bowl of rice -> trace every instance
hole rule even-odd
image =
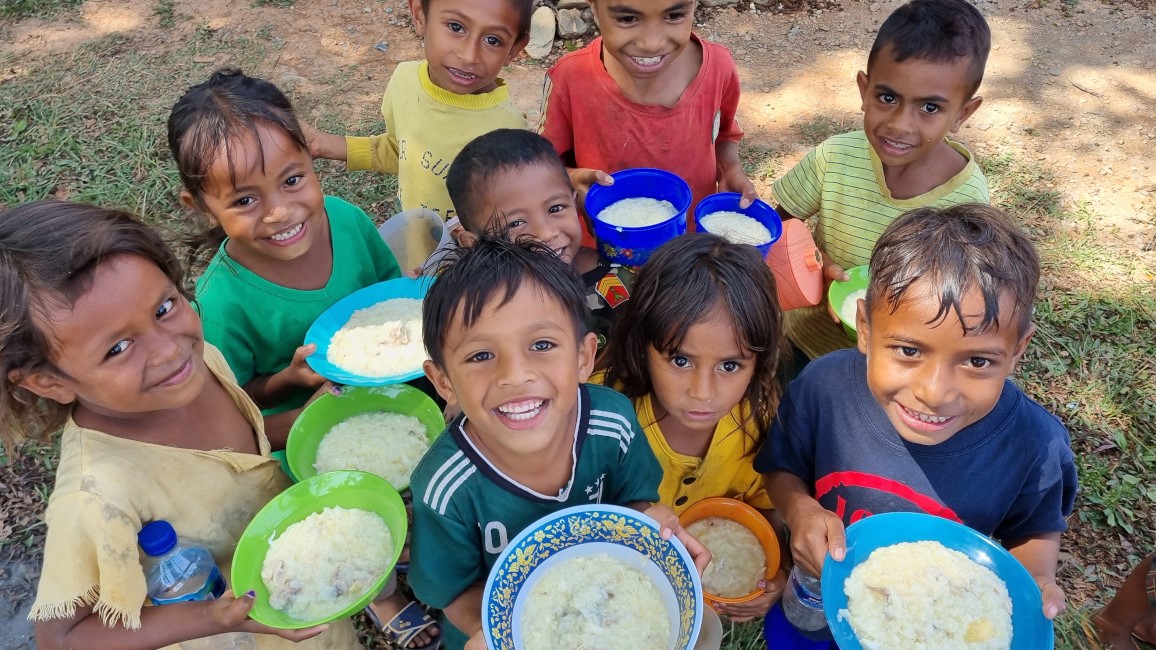
[[[758,249],[762,257],[766,257],[775,241],[782,235],[783,227],[781,218],[771,206],[761,200],[755,200],[745,208],[739,208],[741,194],[733,192],[724,192],[711,195],[703,199],[695,209],[695,219],[699,229],[722,237],[732,243],[753,245]]]
[[[687,214],[692,201],[692,193],[687,183],[675,174],[660,169],[636,168],[613,173],[614,183],[608,186],[594,184],[586,194],[584,206],[593,223],[593,233],[598,243],[599,253],[610,262],[632,267],[642,266],[654,251],[668,241],[685,233],[687,226]]]
[[[702,578],[705,599],[712,607],[719,604],[737,604],[751,601],[766,592],[757,586],[760,580],[772,580],[780,568],[780,547],[774,529],[762,514],[748,504],[731,498],[717,497],[702,500],[692,505],[679,515],[680,523],[711,551],[712,559]]]
[[[365,472],[337,471],[318,475],[291,486],[263,507],[245,529],[238,542],[231,567],[231,585],[236,594],[255,591],[255,602],[248,616],[261,623],[278,629],[300,629],[351,616],[371,601],[384,586],[401,553],[407,530],[407,516],[401,497],[384,479]]]
[[[863,518],[846,529],[847,554],[841,563],[827,557],[822,570],[822,591],[825,614],[835,640],[843,650],[905,649],[1014,650],[1048,650],[1054,647],[1053,623],[1043,616],[1041,592],[1025,567],[997,542],[966,526],[941,517],[920,513],[886,513]]]
[[[482,623],[488,647],[527,650],[548,650],[583,647],[610,650],[689,650],[696,644],[703,616],[703,599],[699,576],[688,552],[678,539],[661,539],[657,522],[635,510],[614,506],[593,504],[556,511],[531,524],[508,544],[490,572],[483,592]]]
[[[286,457],[293,476],[300,481],[324,472],[339,470],[356,470],[369,472],[386,479],[399,493],[408,489],[411,472],[428,448],[446,426],[442,414],[432,399],[417,388],[403,384],[375,387],[344,387],[340,395],[324,394],[306,407],[292,425],[286,447]]]
[[[865,298],[869,281],[868,272],[869,267],[865,265],[845,270],[850,279],[846,282],[832,281],[827,292],[829,303],[837,312],[845,333],[853,341],[857,341],[857,308],[858,300]]]
[[[307,331],[304,343],[316,345],[316,351],[306,359],[311,368],[320,375],[335,383],[354,386],[379,386],[406,382],[423,375],[422,363],[428,358],[422,339],[422,301],[435,278],[397,278],[365,287],[336,302],[320,315]]]

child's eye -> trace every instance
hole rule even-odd
[[[741,368],[741,364],[735,361],[724,361],[719,367],[726,373],[732,373],[736,372]]]
[[[888,104],[895,103],[896,99],[895,95],[888,93],[880,93],[877,98],[882,102]]]
[[[255,201],[255,197],[249,196],[244,196],[237,199],[234,203],[234,205],[240,207],[248,207],[252,205]]]
[[[173,299],[168,299],[161,303],[158,307],[155,313],[155,316],[158,320],[170,312],[174,307],[174,303]]]
[[[636,16],[623,15],[625,16],[619,16],[614,19],[616,23],[621,26],[628,26],[636,24],[638,20]]]
[[[559,213],[567,209],[569,205],[563,204],[556,204],[549,207],[548,212],[551,214]]]
[[[967,362],[968,366],[974,369],[982,369],[990,367],[992,364],[992,360],[980,357],[970,357]]]
[[[508,222],[507,225],[510,229],[514,229],[519,228],[526,225],[526,220],[522,219],[515,219]]]
[[[479,363],[487,361],[492,359],[493,357],[492,353],[485,351],[481,351],[472,355],[467,358],[467,362],[472,363]]]
[[[544,340],[540,340],[534,342],[531,347],[532,351],[541,352],[548,351],[556,347],[554,343],[550,341]]]
[[[464,32],[464,26],[457,22],[450,22],[446,24],[450,30],[456,33],[460,33]]]
[[[286,186],[293,187],[299,185],[303,181],[304,177],[303,173],[289,177],[285,182]]]
[[[934,114],[940,111],[940,107],[936,104],[932,103],[925,103],[922,108],[925,113]]]
[[[492,36],[486,36],[483,40],[486,44],[492,46],[496,47],[502,45],[502,41],[498,37]]]
[[[671,22],[677,22],[683,20],[688,15],[687,12],[683,12],[674,12],[667,14],[667,20]]]
[[[901,356],[910,358],[918,355],[919,351],[917,348],[905,346],[899,346],[895,348]]]
[[[671,364],[679,368],[686,368],[690,366],[690,361],[687,357],[679,355],[673,355],[670,360]]]
[[[108,359],[123,353],[128,348],[130,344],[129,340],[126,339],[118,342],[107,351],[105,358]]]

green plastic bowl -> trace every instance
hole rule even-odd
[[[348,617],[361,610],[379,593],[402,552],[407,532],[407,517],[405,507],[398,492],[383,479],[370,473],[353,471],[336,471],[319,475],[296,484],[278,495],[261,509],[243,532],[235,550],[231,570],[231,584],[235,594],[243,594],[250,590],[256,592],[255,601],[249,616],[258,622],[278,629],[300,629]],[[363,597],[343,610],[327,618],[315,620],[297,620],[269,606],[269,593],[261,578],[261,571],[269,545],[290,526],[325,508],[335,506],[366,510],[380,515],[391,532],[392,547],[379,549],[381,553],[389,558],[388,568]]]
[[[292,475],[299,481],[318,475],[314,465],[318,447],[325,434],[340,422],[357,415],[381,411],[398,413],[415,417],[425,426],[428,439],[432,443],[445,428],[445,422],[441,411],[433,400],[420,390],[404,384],[396,384],[387,386],[369,387],[354,387],[344,386],[340,395],[324,394],[304,409],[291,428],[286,445],[286,456]],[[403,485],[392,486],[400,492],[404,492],[408,487],[408,481]]]
[[[833,281],[830,285],[827,293],[829,303],[837,314],[844,300],[854,292],[868,287],[868,265],[851,268],[846,271],[850,279],[846,282]],[[842,314],[839,314],[839,318],[846,334],[853,341],[857,341],[857,330],[855,321],[849,322],[843,319]]]

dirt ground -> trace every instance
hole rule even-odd
[[[1139,3],[1100,4],[1094,0],[982,0],[979,5],[992,26],[993,46],[982,88],[983,106],[956,136],[981,157],[1007,154],[1048,171],[1051,185],[1073,206],[1085,205],[1095,216],[1096,237],[1146,268],[1156,268],[1156,174],[1150,153],[1156,142],[1156,14]],[[412,32],[404,0],[298,0],[292,7],[250,6],[249,0],[172,0],[173,27],[161,28],[157,0],[89,0],[72,16],[49,21],[27,19],[1,26],[0,45],[17,63],[0,70],[0,80],[20,73],[20,68],[114,32],[132,33],[136,47],[170,51],[198,27],[266,38],[280,45],[254,73],[271,79],[300,98],[326,98],[305,118],[318,120],[322,107],[363,121],[377,113],[382,91],[396,62],[421,58],[421,44]],[[785,171],[813,145],[800,136],[804,124],[819,118],[835,128],[857,128],[860,102],[853,75],[862,68],[878,25],[900,0],[845,1],[836,9],[781,14],[723,8],[702,12],[697,32],[732,48],[744,84],[740,115],[749,147],[771,155],[773,174],[755,181],[763,195],[770,197],[770,180]],[[505,72],[517,105],[537,120],[543,75],[551,60],[532,61],[522,57]],[[12,585],[30,582],[28,571],[0,556],[0,595],[13,594]],[[0,647],[25,648],[27,628],[2,622],[11,615],[0,607]],[[207,71],[230,60],[229,51],[190,60]],[[1153,283],[1147,272],[1128,271],[1104,281]],[[27,608],[27,601],[6,603]]]

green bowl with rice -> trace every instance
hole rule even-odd
[[[287,441],[286,458],[294,477],[301,482],[318,474],[318,454],[326,435],[338,425],[359,417],[363,420],[376,414],[397,414],[416,419],[415,429],[425,438],[420,445],[407,444],[401,454],[404,458],[390,459],[409,466],[402,479],[383,476],[397,491],[403,492],[409,488],[409,473],[427,448],[446,427],[442,413],[433,400],[420,390],[405,384],[395,384],[386,386],[366,387],[343,386],[340,395],[325,394],[307,406],[293,424]],[[372,457],[386,450],[369,443],[375,431],[367,431],[365,446],[361,452],[342,459],[343,467],[332,468],[367,471],[381,475],[372,469]]]
[[[867,264],[846,270],[849,278],[846,282],[834,281],[829,285],[827,293],[829,303],[838,314],[840,321],[847,336],[853,341],[858,341],[856,322],[857,308],[857,302],[859,298],[864,298],[869,281]]]

